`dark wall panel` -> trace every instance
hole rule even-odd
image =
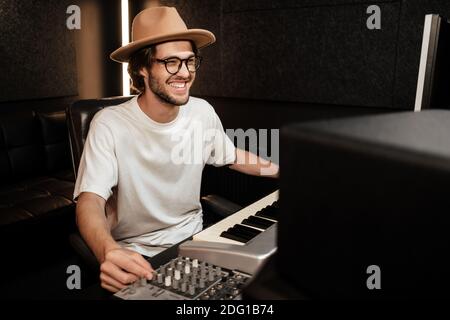
[[[414,105],[424,18],[426,13],[438,13],[450,18],[450,0],[394,0],[378,1],[356,0],[275,0],[271,1],[255,0],[209,0],[188,1],[184,0],[169,0],[161,3],[176,6],[190,27],[203,27],[212,30],[218,38],[218,43],[204,51],[205,60],[193,90],[193,94],[228,97],[252,98],[313,103],[377,107],[412,110]],[[366,29],[367,7],[375,3],[381,7],[381,30],[370,30]]]
[[[216,43],[204,49],[199,53],[203,56],[203,61],[193,88],[191,92],[195,95],[223,96],[222,83],[221,52],[228,49],[223,46],[221,30],[221,1],[202,0],[190,1],[168,0],[160,2],[164,5],[176,7],[181,16],[185,22],[188,28],[197,28],[206,29],[214,33],[217,39]]]
[[[399,13],[399,3],[379,4],[383,13],[383,30],[369,30],[366,26],[366,5],[348,5],[269,10],[224,14],[223,27],[224,31],[223,46],[228,49],[222,51],[223,59],[223,94],[227,96],[296,101],[330,104],[376,106],[392,106],[392,88],[394,77],[397,28],[397,20]]]
[[[306,102],[313,103],[392,107],[396,51],[400,5],[398,1],[374,2],[361,0],[345,1],[337,0],[281,1],[241,1],[235,0],[207,1],[174,1],[161,1],[165,5],[176,6],[182,16],[190,27],[200,27],[209,29],[217,35],[218,42],[203,52],[205,59],[193,90],[193,94],[202,95]],[[367,30],[366,25],[367,16],[366,11],[369,4],[378,4],[382,11],[382,30]]]
[[[69,96],[77,94],[76,57],[73,31],[66,29],[66,9],[71,3],[65,0],[40,0],[26,1],[0,0],[0,30],[1,34],[0,49],[0,101],[19,100],[48,97]]]

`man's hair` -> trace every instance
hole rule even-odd
[[[155,51],[156,44],[141,49],[137,51],[131,55],[128,64],[128,72],[130,77],[132,81],[131,88],[138,92],[145,92],[145,86],[144,77],[138,72],[144,67],[150,67],[152,63],[152,59]],[[194,42],[190,40],[194,54],[196,55],[198,54],[198,50]]]
[[[155,45],[151,45],[151,46],[141,49],[131,55],[128,64],[128,72],[130,77],[132,81],[131,85],[132,89],[133,89],[139,92],[145,92],[145,87],[144,78],[139,72],[143,67],[147,67],[151,66],[152,61],[152,57],[155,49]]]

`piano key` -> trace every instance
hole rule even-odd
[[[247,232],[249,231],[244,231],[237,229],[239,228],[232,227],[227,230],[227,233],[234,235],[235,235],[246,240],[247,240],[247,242],[253,238],[254,238],[255,235],[252,233]]]
[[[236,224],[233,228],[240,230],[241,232],[245,232],[253,234],[255,236],[261,233],[262,231],[251,227],[243,226],[245,225]]]
[[[257,227],[255,228],[266,229],[276,222],[269,220],[253,216],[249,216],[248,218],[243,220],[241,224]]]
[[[234,235],[243,239],[247,242],[251,239],[252,239],[252,235],[251,235],[244,233],[240,232],[232,227],[233,228],[229,228],[226,232],[229,234],[230,234]]]
[[[221,237],[237,241],[245,244],[245,243],[249,242],[247,240],[239,236],[232,234],[231,234],[226,231],[225,231],[221,233],[220,236]]]
[[[259,211],[254,215],[256,216],[266,218],[266,219],[277,220],[277,213],[276,209],[270,209],[273,208],[269,206]]]
[[[274,206],[271,205],[261,210],[266,214],[269,215],[275,218],[278,216],[279,209]]]
[[[246,207],[231,215],[227,217],[210,227],[198,233],[193,236],[193,241],[202,241],[215,242],[238,245],[244,245],[244,243],[234,240],[228,238],[224,238],[220,236],[222,232],[227,231],[229,228],[241,223],[242,220],[247,218],[267,206],[272,204],[278,200],[279,191],[275,191]]]
[[[248,219],[251,221],[257,222],[268,227],[269,227],[275,223],[277,222],[272,220],[271,220],[254,216],[253,215],[248,217]]]
[[[261,225],[256,222],[255,224],[255,222],[248,219],[244,219],[241,223],[241,224],[250,226],[264,230],[266,229],[266,227]]]

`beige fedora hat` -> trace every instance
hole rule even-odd
[[[132,42],[114,51],[110,56],[111,59],[120,62],[128,62],[130,55],[140,49],[149,45],[174,40],[190,40],[194,42],[199,49],[207,46],[215,42],[215,37],[213,33],[209,31],[201,29],[188,29],[186,25],[174,7],[152,7],[142,11],[133,19],[132,28]]]

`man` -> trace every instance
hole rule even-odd
[[[196,50],[215,42],[215,37],[211,32],[199,29],[188,29],[174,8],[158,7],[144,10],[135,17],[132,30],[133,42],[111,53],[111,58],[119,62],[129,62],[128,70],[134,86],[142,94],[118,106],[110,107],[98,112],[92,121],[80,164],[74,194],[77,204],[77,222],[81,234],[101,264],[101,284],[103,288],[115,292],[141,277],[152,278],[152,267],[141,255],[151,256],[201,230],[202,226],[202,212],[200,202],[200,190],[201,174],[205,163],[217,166],[228,165],[233,169],[249,174],[260,175],[263,168],[272,170],[276,177],[278,167],[270,162],[236,148],[225,134],[221,123],[215,111],[206,101],[188,96],[201,60]],[[194,158],[186,157],[194,149]],[[203,133],[195,136],[200,128]]]

